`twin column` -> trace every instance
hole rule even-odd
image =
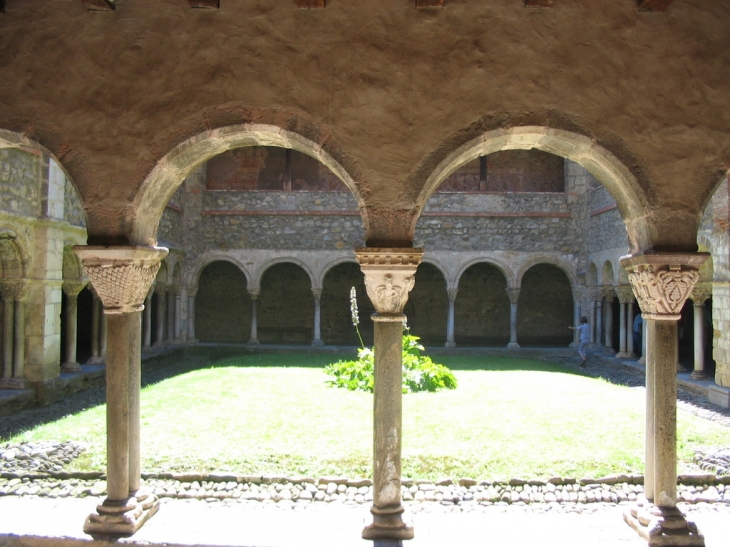
[[[29,295],[29,286],[21,280],[13,282],[5,282],[0,285],[4,305],[3,324],[3,334],[4,332],[2,363],[0,379],[0,389],[26,389],[29,385],[24,374],[25,352],[25,301]]]
[[[699,276],[698,269],[707,257],[706,253],[685,254],[658,253],[624,257],[620,261],[629,273],[629,280],[640,306],[647,329],[646,378],[646,422],[644,495],[651,505],[634,507],[625,516],[625,520],[651,545],[704,546],[704,540],[694,524],[688,521],[677,508],[676,402],[677,396],[676,366],[677,360],[677,324],[683,304],[690,295]]]
[[[103,304],[107,322],[108,351],[106,381],[107,419],[107,497],[86,520],[83,531],[94,536],[128,536],[134,534],[157,510],[159,502],[155,496],[141,489],[140,442],[141,341],[141,316],[143,304],[157,273],[161,261],[167,254],[167,249],[148,247],[110,247],[78,246],[74,250],[81,260],[91,283]]]

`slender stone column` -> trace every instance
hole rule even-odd
[[[14,323],[14,292],[9,284],[1,284],[0,288],[3,298],[3,356],[2,383],[4,384],[12,378],[13,366],[13,361]]]
[[[518,301],[520,293],[520,288],[510,288],[506,289],[510,302],[510,341],[507,346],[509,348],[518,348],[520,347],[517,341],[517,323]]]
[[[574,314],[573,325],[580,325],[581,316],[581,304],[583,292],[583,287],[575,285],[572,287],[572,291],[574,303]],[[575,348],[579,347],[579,332],[576,328],[573,332],[573,341],[569,346]]]
[[[401,500],[402,382],[402,351],[403,309],[415,281],[415,273],[423,253],[422,249],[364,248],[356,250],[357,259],[365,276],[365,283],[368,295],[373,303],[377,313],[373,314],[374,326],[375,377],[374,394],[374,467],[373,506],[371,510],[374,522],[365,528],[362,535],[363,539],[396,541],[414,538],[413,526],[403,517],[404,509]]]
[[[99,364],[101,360],[100,353],[100,336],[101,314],[101,302],[96,292],[92,289],[92,294],[93,298],[92,303],[92,330],[91,328],[92,355],[87,364]]]
[[[77,342],[78,320],[78,295],[87,283],[87,281],[83,281],[63,282],[62,289],[66,297],[66,306],[64,322],[65,351],[64,361],[61,365],[61,369],[65,371],[80,371],[81,367],[77,360]]]
[[[182,295],[179,287],[175,293],[174,304],[174,340],[177,344],[181,342],[182,328],[181,329],[182,321]]]
[[[455,301],[459,289],[453,288],[447,290],[448,297],[449,301],[448,305],[447,326],[447,339],[445,345],[446,348],[452,348],[456,347],[454,335],[455,329]]]
[[[705,302],[712,295],[711,283],[698,283],[694,288],[690,297],[692,299],[694,307],[694,366],[690,378],[697,380],[708,380],[709,378],[705,371],[705,331],[704,314]]]
[[[252,310],[251,325],[250,338],[247,345],[256,346],[260,344],[260,343],[257,337],[257,300],[260,293],[258,289],[251,289],[248,291],[252,301]]]
[[[104,304],[104,313],[108,320],[109,350],[106,379],[107,419],[107,497],[86,520],[83,531],[95,537],[119,537],[132,535],[157,511],[159,503],[155,495],[141,491],[139,440],[140,418],[139,406],[141,367],[140,359],[141,313],[144,300],[159,268],[160,262],[167,253],[167,249],[147,247],[92,247],[78,246],[73,249],[81,260],[92,284]]]
[[[636,364],[645,365],[646,363],[646,358],[648,346],[647,333],[647,323],[645,319],[642,323],[642,334],[641,341],[640,356]]]
[[[596,301],[591,299],[590,306],[590,315],[591,313],[590,320],[591,324],[590,335],[590,345],[593,346],[596,342]]]
[[[187,325],[188,331],[188,337],[187,339],[188,343],[194,343],[198,341],[195,337],[195,312],[196,314],[195,306],[197,290],[197,287],[188,289],[188,321]]]
[[[152,302],[152,297],[155,290],[151,290],[147,295],[145,299],[144,309],[143,330],[143,350],[148,352],[151,348]]]
[[[312,291],[314,298],[315,309],[314,310],[314,336],[311,345],[314,347],[320,347],[324,346],[324,342],[321,339],[321,300],[322,288],[316,289],[313,288]]]
[[[631,317],[628,313],[630,308],[629,303],[633,298],[633,293],[630,286],[619,286],[616,290],[620,305],[620,309],[619,320],[620,324],[619,335],[619,351],[615,357],[619,359],[626,359],[632,357],[632,353],[628,348],[628,341],[631,340],[631,329],[629,326],[632,322]]]
[[[158,297],[157,300],[157,307],[156,312],[157,316],[156,327],[156,335],[155,346],[159,347],[164,346],[165,342],[164,338],[166,318],[166,303],[167,287],[159,284],[154,287]]]
[[[596,311],[595,340],[595,346],[599,347],[603,346],[602,340],[603,328],[603,304],[602,297],[598,297],[602,299],[596,301]]]
[[[604,312],[605,316],[604,331],[604,353],[614,353],[615,351],[613,344],[613,319],[614,321],[613,309],[614,289],[608,289],[604,294],[605,303]]]
[[[672,253],[658,253],[625,257],[621,259],[640,305],[647,330],[646,369],[646,390],[647,398],[645,495],[649,504],[634,507],[624,515],[626,521],[652,546],[704,546],[704,539],[695,526],[677,509],[676,428],[676,405],[677,387],[676,374],[678,321],[683,304],[691,293],[699,275],[698,269],[707,257],[707,253],[686,254]]]
[[[170,289],[167,294],[167,327],[166,331],[168,343],[174,343],[175,337],[176,311],[177,288],[173,286]]]
[[[634,299],[627,300],[627,323],[626,327],[627,347],[628,358],[636,358],[636,348],[634,348],[633,331],[634,309]]]
[[[108,338],[107,334],[108,328],[108,323],[106,314],[101,313],[100,318],[100,357],[101,361],[105,361],[107,356],[107,350]]]
[[[24,283],[19,283],[15,285],[15,291],[14,331],[13,376],[12,381],[15,387],[19,389],[26,389],[29,385],[24,376],[25,354],[25,301],[29,295],[29,286]]]

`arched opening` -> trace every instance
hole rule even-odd
[[[573,302],[571,285],[565,273],[559,268],[550,264],[537,264],[529,269],[522,278],[517,321],[518,340],[521,345],[544,346],[567,346],[574,337],[567,327],[573,323]]]
[[[464,271],[459,280],[458,291],[455,303],[455,341],[457,345],[478,346],[504,346],[509,342],[510,330],[510,302],[506,291],[507,282],[503,273],[495,266],[483,262],[472,265]]]
[[[237,266],[227,261],[215,261],[205,266],[199,278],[195,309],[196,336],[202,342],[244,343],[248,341],[250,332],[252,312],[252,302],[247,289],[246,277]]]
[[[441,270],[432,264],[424,262],[420,264],[416,272],[415,284],[409,295],[404,312],[407,317],[407,323],[412,334],[421,338],[421,344],[429,346],[443,346],[446,339],[446,326],[449,302],[446,287],[446,281]]]
[[[261,278],[258,311],[258,339],[263,343],[286,344],[309,344],[313,338],[314,302],[310,277],[302,267],[294,263],[286,262],[273,265],[266,270]]]
[[[364,345],[371,346],[373,342],[373,323],[371,317],[375,310],[366,292],[363,274],[358,264],[351,262],[339,264],[328,270],[324,277],[321,301],[322,305],[321,316],[321,336],[326,345],[338,345],[359,346],[360,342],[352,321],[350,295],[351,288],[355,286],[359,320],[358,326]]]

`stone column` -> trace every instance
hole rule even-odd
[[[627,324],[626,328],[627,346],[627,353],[629,354],[629,358],[636,358],[636,348],[634,348],[633,333],[634,307],[633,292],[632,290],[632,298],[627,301]]]
[[[619,341],[619,351],[615,357],[619,359],[625,359],[633,357],[628,349],[628,341],[632,338],[630,325],[632,324],[629,313],[629,303],[633,298],[633,293],[630,286],[619,286],[616,290],[620,305],[620,309],[619,320],[620,324]]]
[[[250,338],[247,345],[256,346],[260,344],[260,343],[257,337],[257,300],[260,293],[258,289],[251,289],[248,291],[252,301],[252,310],[251,325]]]
[[[166,314],[166,301],[167,287],[159,284],[155,286],[155,291],[158,295],[157,302],[157,308],[156,313],[157,317],[156,326],[156,340],[154,346],[161,347],[165,344],[164,336],[165,332]]]
[[[143,350],[148,352],[151,348],[152,303],[152,298],[154,291],[152,288],[148,293],[145,299],[144,308],[143,331]]]
[[[647,334],[647,324],[645,319],[642,323],[642,334],[641,341],[640,356],[636,364],[645,365],[646,363],[646,357],[648,345]]]
[[[13,369],[13,363],[14,323],[14,292],[12,286],[7,283],[3,283],[0,287],[0,291],[2,291],[4,313],[3,314],[3,358],[2,377],[0,380],[0,385],[6,385],[12,377]]]
[[[78,320],[78,295],[87,283],[87,281],[76,281],[64,282],[62,286],[63,291],[66,296],[66,306],[64,322],[64,331],[66,353],[64,357],[64,361],[61,365],[61,370],[68,371],[80,371],[81,367],[77,360],[77,342]]]
[[[167,323],[166,327],[167,341],[169,343],[174,343],[175,337],[176,311],[177,287],[171,286],[168,291],[167,296]]]
[[[614,321],[613,311],[614,289],[606,289],[604,296],[605,305],[604,310],[605,317],[604,332],[604,345],[605,347],[603,351],[607,354],[616,352],[613,346],[613,319]]]
[[[174,334],[173,338],[176,343],[181,343],[182,328],[181,330],[182,320],[182,298],[181,289],[177,288],[174,299]]]
[[[447,290],[448,297],[449,301],[448,305],[447,326],[447,339],[445,345],[446,348],[452,348],[456,347],[454,336],[455,326],[455,300],[459,289],[453,288]]]
[[[26,336],[25,319],[25,302],[29,295],[29,285],[24,282],[18,282],[13,285],[14,295],[14,311],[13,364],[13,374],[9,381],[8,387],[12,389],[26,389],[30,387],[29,383],[25,378],[25,340]]]
[[[603,328],[603,305],[602,296],[598,296],[599,300],[596,301],[596,314],[595,337],[595,346],[599,348],[603,346],[602,340]]]
[[[396,541],[414,538],[413,526],[403,517],[404,509],[401,500],[402,382],[402,334],[405,317],[403,310],[409,294],[415,282],[415,273],[423,253],[422,249],[364,248],[356,251],[358,261],[364,274],[367,292],[377,312],[373,314],[374,328],[375,377],[374,394],[374,452],[372,524],[363,529],[363,539]]]
[[[581,315],[582,287],[577,286],[573,286],[572,291],[574,303],[574,311],[573,326],[576,326],[580,325]],[[573,332],[573,341],[569,346],[575,348],[579,347],[579,332],[576,328]]]
[[[596,342],[596,301],[591,299],[590,306],[590,321],[591,325],[590,334],[590,343],[591,348]]]
[[[100,336],[101,314],[101,303],[97,294],[92,287],[92,327],[91,332],[92,354],[87,364],[99,364],[101,360],[100,353]]]
[[[520,293],[520,288],[510,288],[506,289],[510,302],[510,341],[507,346],[509,348],[518,348],[520,347],[517,341],[517,321],[518,301]]]
[[[188,343],[194,343],[198,341],[195,337],[195,302],[197,291],[197,287],[195,288],[188,288],[188,321],[187,325],[188,331],[188,335],[187,339]]]
[[[108,338],[107,334],[108,326],[108,322],[106,314],[102,313],[100,316],[100,338],[99,342],[100,346],[100,359],[103,363],[106,359],[107,355],[107,348]]]
[[[81,260],[91,283],[101,298],[108,321],[109,353],[106,378],[107,424],[107,497],[87,519],[83,530],[95,537],[119,537],[132,535],[158,510],[159,502],[154,495],[141,490],[139,434],[140,424],[139,398],[140,394],[140,325],[143,302],[168,249],[126,246],[112,247],[76,246],[74,250]]]
[[[704,539],[693,524],[677,508],[676,429],[676,407],[677,387],[676,372],[678,321],[682,307],[699,277],[699,267],[707,257],[707,253],[686,254],[674,253],[657,253],[624,257],[620,261],[626,269],[647,325],[646,388],[647,395],[645,496],[649,503],[635,507],[625,514],[625,520],[652,546],[677,545],[704,546]]]
[[[690,297],[692,299],[694,307],[694,366],[690,378],[697,380],[708,380],[709,378],[705,371],[705,335],[704,312],[705,303],[712,294],[711,283],[698,283],[694,288]]]
[[[321,339],[321,300],[322,288],[317,289],[313,288],[312,291],[314,298],[314,336],[311,345],[314,347],[321,347],[325,345]]]

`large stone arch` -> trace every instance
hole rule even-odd
[[[416,178],[410,182],[419,214],[430,197],[446,177],[462,165],[479,157],[503,150],[518,149],[537,149],[567,158],[583,166],[601,182],[615,199],[627,229],[631,253],[664,246],[670,246],[675,242],[665,241],[665,235],[649,222],[650,212],[657,207],[651,204],[636,176],[619,158],[606,148],[598,144],[594,138],[571,131],[536,125],[524,125],[477,132],[475,128],[468,128],[463,132],[473,136],[467,140],[457,136],[451,139],[457,144],[445,144],[423,161],[416,173],[427,174],[425,180]],[[416,215],[411,232],[415,229]]]
[[[317,272],[316,277],[313,281],[313,288],[323,288],[325,278],[332,269],[342,264],[350,263],[355,264],[359,264],[354,256],[342,256],[332,260],[323,265],[321,269]]]
[[[261,280],[266,273],[270,268],[279,264],[287,263],[291,263],[301,267],[308,276],[310,281],[310,288],[321,288],[314,285],[317,279],[312,269],[310,264],[296,257],[286,255],[270,259],[261,264],[256,270],[253,276],[251,287],[253,289],[260,287]]]
[[[30,265],[31,256],[29,251],[30,245],[26,238],[12,227],[0,225],[0,278],[11,279],[21,279],[25,277]]]
[[[251,288],[253,278],[248,268],[233,256],[229,255],[224,252],[211,252],[203,254],[194,266],[185,280],[189,286],[197,286],[202,272],[206,266],[213,262],[220,261],[227,261],[239,268],[246,278],[247,286]]]
[[[614,274],[615,268],[610,260],[606,260],[603,265],[601,276],[601,284],[604,286],[612,286],[616,284],[616,280]]]
[[[554,266],[563,271],[569,280],[571,285],[574,286],[578,284],[578,279],[572,263],[567,260],[552,256],[538,254],[538,255],[531,257],[520,266],[516,276],[517,284],[516,286],[521,286],[523,277],[528,270],[539,264],[548,264]]]
[[[332,141],[330,136],[318,143],[299,132],[272,124],[243,123],[206,130],[180,143],[161,158],[144,180],[128,210],[125,228],[130,244],[155,245],[158,225],[165,206],[173,194],[193,168],[215,156],[230,149],[253,146],[272,146],[293,149],[315,158],[331,170],[348,187],[355,197],[359,208],[364,208],[364,187],[358,175],[352,176],[354,160],[342,152],[343,148]]]
[[[489,257],[485,256],[471,259],[460,266],[454,280],[454,288],[458,288],[462,275],[472,266],[481,263],[485,263],[495,267],[504,275],[507,284],[507,288],[511,288],[517,286],[518,279],[510,267],[505,263],[492,256]]]

